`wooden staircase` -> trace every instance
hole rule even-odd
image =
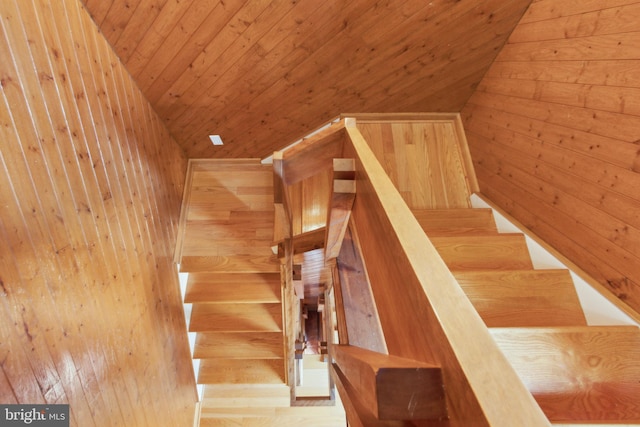
[[[184,302],[192,307],[187,329],[196,335],[192,358],[200,360],[196,383],[204,386],[199,421],[200,427],[219,426],[292,426],[301,423],[314,426],[344,425],[344,413],[326,408],[292,408],[290,388],[287,384],[284,339],[280,263],[271,250],[273,227],[273,185],[271,168],[252,160],[199,160],[190,162],[181,220],[181,238],[177,256],[182,272],[188,273]]]
[[[497,232],[490,209],[440,209],[414,211],[415,216],[489,329],[496,342],[551,422],[594,423],[640,422],[640,329],[634,326],[588,326],[572,280],[568,270],[534,270],[523,235]]]
[[[343,320],[349,341],[332,349],[334,377],[345,402],[350,425],[527,426],[559,424],[640,424],[640,331],[637,326],[589,326],[569,272],[561,269],[535,270],[523,233],[499,233],[490,210],[471,208],[470,194],[479,191],[460,122],[456,115],[362,114],[348,117],[314,139],[280,155],[279,175],[286,186],[308,178],[335,159],[353,159],[357,186],[349,226],[358,231],[361,268],[353,268],[337,258],[337,269],[364,271],[359,277],[366,277],[389,355],[370,347],[363,351],[356,342],[360,331]],[[422,375],[432,375],[423,388],[412,382],[419,370]],[[443,407],[428,399],[413,398],[427,389]],[[424,410],[425,418],[415,418],[415,409]],[[391,382],[382,379],[386,374],[394,376]],[[349,306],[357,312],[361,303]]]

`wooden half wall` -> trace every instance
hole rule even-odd
[[[533,2],[462,112],[470,148],[482,193],[567,257],[635,310],[640,311],[640,74],[640,30],[640,2],[631,0],[610,2],[542,0]]]
[[[53,1],[7,0],[0,4],[0,404],[70,404],[70,426],[192,426],[196,395],[177,274],[172,259],[187,160],[78,0]]]

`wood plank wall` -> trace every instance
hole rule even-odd
[[[2,0],[0,8],[0,403],[70,403],[72,426],[192,426],[196,395],[177,276],[172,260],[186,163],[186,158],[119,61],[79,1]]]
[[[540,0],[532,3],[496,60],[463,110],[464,123],[482,192],[604,285],[636,310],[640,312],[640,116],[640,2],[631,0],[602,2],[583,0],[569,2],[558,0]]]
[[[470,207],[469,198],[471,191],[464,165],[464,160],[456,132],[454,119],[430,120],[390,119],[370,120],[356,118],[357,126],[408,206],[413,209],[461,208]]]

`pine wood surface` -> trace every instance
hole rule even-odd
[[[355,157],[358,192],[352,213],[358,229],[376,230],[376,233],[365,233],[359,236],[389,354],[441,365],[451,425],[469,425],[470,421],[478,425],[498,424],[511,425],[548,425],[548,422],[490,337],[481,320],[428,240],[417,221],[401,198],[391,181],[354,125],[347,127],[353,146],[348,145],[344,155]],[[462,373],[460,365],[472,366],[481,362],[477,369],[471,368]],[[509,405],[495,404],[506,399],[508,394]],[[500,375],[486,375],[493,370],[499,371]],[[474,384],[475,395],[469,388],[468,383]],[[456,307],[455,313],[449,309],[452,305]],[[390,262],[389,253],[395,254]]]
[[[453,272],[456,279],[488,327],[562,326],[573,326],[586,325],[585,317],[568,270],[515,270],[511,271],[463,271]]]
[[[234,273],[230,274],[197,272],[189,274],[185,298],[185,303],[204,302],[234,302],[257,303],[272,303],[281,301],[280,275],[276,273]]]
[[[459,111],[530,2],[526,0],[507,2],[493,0],[477,3],[441,1],[430,3],[414,0],[372,5],[370,1],[284,2],[167,0],[83,0],[84,4],[139,86],[192,158],[209,157],[265,157],[336,117],[343,111]],[[214,132],[223,136],[226,146],[213,148],[206,137]]]
[[[470,207],[468,198],[471,192],[465,174],[464,162],[453,120],[393,122],[382,120],[378,122],[366,120],[361,123],[356,119],[357,126],[383,166],[410,208],[415,209],[457,208]]]
[[[183,153],[121,64],[82,6],[73,0],[60,2],[8,1],[0,3],[0,55],[2,88],[0,92],[0,301],[1,345],[0,399],[3,403],[70,404],[70,426],[192,426],[196,396],[175,268],[171,261],[186,163]]]
[[[280,272],[277,260],[270,248],[273,236],[274,213],[273,200],[273,176],[270,166],[261,164],[255,159],[247,159],[232,161],[191,161],[193,165],[191,176],[187,178],[190,183],[189,203],[185,206],[185,223],[180,251],[181,271],[220,273]]]
[[[281,303],[253,303],[249,304],[245,303],[194,303],[189,324],[189,330],[193,332],[205,331],[230,332],[274,332],[282,330]]]
[[[533,267],[523,234],[514,233],[483,236],[445,236],[431,237],[430,240],[451,271],[500,270],[532,269]]]
[[[197,380],[199,384],[283,384],[285,379],[284,370],[284,365],[281,359],[231,359],[227,358],[215,359],[201,359]]]
[[[203,396],[203,410],[207,407],[234,408],[265,407],[290,407],[290,391],[287,385],[281,384],[278,385],[266,384],[257,385],[253,384],[247,385],[243,384],[216,384],[205,386]],[[205,409],[203,416],[206,417],[207,413]]]
[[[280,331],[274,332],[249,332],[237,333],[224,331],[226,332],[202,332],[197,334],[196,342],[194,352],[194,358],[198,359],[209,358],[241,358],[283,359],[282,333]]]
[[[548,416],[552,421],[630,422],[634,423],[640,421],[640,385],[637,358],[640,341],[640,330],[634,326],[619,326],[599,327],[592,326],[567,328],[500,328],[491,330],[492,335]]]
[[[485,235],[497,234],[498,233],[491,209],[478,209],[461,208],[457,209],[412,209],[412,212],[425,232],[428,236]]]
[[[482,193],[636,310],[640,310],[640,249],[638,245],[640,230],[639,168],[640,156],[637,145],[640,128],[638,124],[640,80],[637,72],[639,53],[636,47],[640,36],[636,24],[640,15],[640,3],[626,0],[603,3],[587,0],[569,3],[541,0],[532,4],[463,110],[462,114]]]

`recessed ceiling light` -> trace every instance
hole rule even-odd
[[[223,141],[221,139],[220,135],[209,135],[209,137],[213,145],[223,145]]]

